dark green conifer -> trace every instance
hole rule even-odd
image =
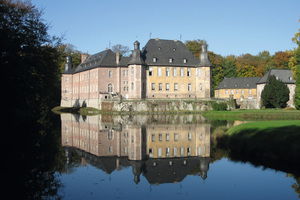
[[[262,106],[264,106],[267,108],[282,108],[286,107],[286,104],[289,99],[289,94],[290,92],[288,88],[281,80],[277,80],[275,76],[273,75],[271,75],[268,82],[264,88],[264,89],[262,92],[261,99],[262,97]]]

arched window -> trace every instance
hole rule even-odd
[[[110,84],[108,84],[108,91],[109,93],[113,93],[113,86],[110,82]]]

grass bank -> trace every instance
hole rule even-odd
[[[229,149],[229,154],[233,159],[244,160],[259,160],[264,162],[287,163],[293,163],[299,166],[300,162],[300,120],[283,120],[281,121],[266,121],[252,122],[243,124],[233,127],[226,132],[226,134],[217,138],[218,148]]]
[[[300,120],[300,111],[296,110],[273,109],[268,109],[260,110],[254,109],[256,110],[242,110],[222,111],[209,111],[202,113],[204,117],[208,118],[209,119],[214,119],[233,120],[247,120],[251,121],[260,120]]]

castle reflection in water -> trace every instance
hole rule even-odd
[[[145,115],[123,116],[104,115],[86,116],[67,114],[61,114],[62,130],[62,145],[65,149],[67,162],[70,162],[74,151],[83,158],[83,163],[86,162],[104,171],[109,174],[116,170],[121,170],[122,167],[131,166],[135,183],[140,182],[140,176],[142,173],[150,184],[155,184],[181,182],[188,174],[197,174],[206,180],[211,154],[211,124],[206,121],[201,115]]]

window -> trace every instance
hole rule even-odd
[[[249,94],[252,94],[252,90],[250,88],[249,90]]]
[[[230,94],[234,94],[233,90],[230,90]]]
[[[134,68],[132,66],[131,71],[132,76],[134,73]]]
[[[176,83],[174,83],[174,91],[178,91],[178,84]]]
[[[113,132],[113,130],[110,129],[108,132],[108,138],[109,140],[113,140],[113,135],[114,137]]]
[[[189,82],[188,87],[188,91],[192,91],[192,86]]]
[[[201,156],[201,147],[198,147],[198,151],[197,154],[198,152],[198,156]]]
[[[228,94],[228,90],[225,90],[225,94]]]
[[[152,76],[153,74],[153,68],[151,67],[149,67],[149,76]]]
[[[128,70],[124,70],[123,72],[123,76],[127,77],[128,75]]]
[[[169,133],[167,133],[166,136],[166,141],[169,141]]]
[[[180,76],[183,77],[184,75],[184,68],[180,68]]]
[[[178,141],[178,133],[174,133],[174,140],[177,141]]]
[[[159,141],[162,141],[162,134],[159,134]]]
[[[65,82],[68,82],[69,78],[70,77],[66,77],[65,80]]]
[[[188,133],[188,139],[189,141],[192,140],[192,134],[190,133]]]
[[[169,67],[166,67],[166,76],[170,76],[170,71]]]
[[[191,75],[191,68],[187,68],[187,76],[190,77]]]
[[[112,71],[109,71],[109,76],[111,79],[112,75]]]
[[[155,134],[152,134],[152,138],[151,136],[152,142],[155,142]]]
[[[162,89],[162,83],[159,83],[159,91],[163,90]]]
[[[113,93],[113,86],[110,82],[110,84],[108,84],[108,91],[109,93]]]
[[[236,94],[239,94],[239,90],[237,88],[236,90]]]
[[[198,76],[201,77],[201,68],[198,68]]]
[[[175,146],[173,149],[173,156],[176,157],[177,155],[177,148]]]
[[[151,86],[152,91],[156,90],[155,89],[155,83],[152,83]]]
[[[151,148],[149,148],[149,157],[153,157],[153,149]]]
[[[169,157],[170,149],[171,148],[166,148],[166,157]]]
[[[131,86],[131,90],[134,90],[134,83],[132,81]]]
[[[158,157],[161,157],[162,155],[162,149],[160,148],[158,148]]]
[[[241,94],[244,94],[244,90],[241,90]]]
[[[169,91],[169,83],[166,83],[166,91]]]
[[[162,75],[161,67],[158,67],[157,70],[157,75],[160,76]]]
[[[202,83],[200,83],[200,87],[199,85],[200,90],[202,90]]]
[[[177,75],[177,68],[175,67],[173,67],[173,76],[176,77]]]
[[[184,147],[181,147],[180,150],[180,156],[184,156]]]
[[[187,151],[187,156],[191,156],[191,151],[192,151],[190,146],[189,148],[188,146]]]

